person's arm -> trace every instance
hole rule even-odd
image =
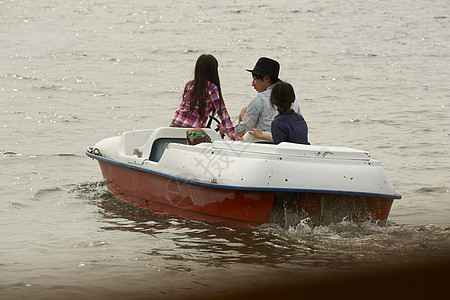
[[[242,123],[240,122],[242,121],[245,114],[247,110],[247,106],[246,106],[242,108],[239,115],[238,119],[238,123]]]
[[[255,128],[263,107],[260,98],[256,96],[250,102],[247,107],[247,109],[242,119],[242,120],[236,128],[236,130],[237,134],[242,136],[248,131],[252,128]]]
[[[237,135],[235,129],[233,125],[230,117],[226,109],[224,101],[222,101],[221,105],[220,105],[221,99],[220,99],[218,91],[217,86],[214,85],[214,87],[211,92],[211,100],[221,121],[221,126],[219,127],[223,129],[220,130],[221,135],[224,131],[230,139],[235,140],[240,140],[240,136]],[[221,111],[218,110],[221,106]]]
[[[237,132],[237,135],[241,138],[245,135],[246,131],[240,131],[242,132]]]
[[[257,138],[265,140],[269,142],[274,142],[272,138],[272,135],[268,134],[267,135],[263,134],[262,130],[255,128],[253,128],[248,132]]]

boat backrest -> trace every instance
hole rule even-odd
[[[121,155],[131,156],[134,154],[134,150],[140,147],[145,144],[145,143],[153,133],[153,130],[136,130],[134,131],[123,132],[121,136],[120,135],[119,148],[118,150]]]
[[[138,149],[142,157],[147,157],[149,160],[157,162],[159,161],[166,148],[169,143],[187,144],[186,137],[186,130],[190,128],[170,127],[161,127],[154,130],[152,134],[144,145]],[[205,132],[210,136],[212,141],[220,140],[220,135],[212,129],[204,128]]]
[[[153,141],[153,143],[149,158],[149,160],[156,162],[160,162],[159,161],[161,157],[168,145],[170,143],[187,144],[187,142],[186,138],[157,138],[159,139]]]

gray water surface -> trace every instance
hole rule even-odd
[[[196,298],[202,295],[226,295],[294,279],[300,282],[328,274],[349,274],[379,266],[398,266],[414,262],[430,263],[450,257],[450,162],[449,158],[450,134],[450,7],[447,1],[267,1],[66,1],[0,0],[0,234],[0,291],[5,299],[102,298]],[[217,57],[224,98],[229,112],[234,118],[255,94],[248,71],[260,56],[272,57],[281,63],[280,77],[293,85],[308,127],[311,144],[353,147],[371,152],[371,157],[380,161],[402,199],[394,202],[387,226],[346,222],[312,228],[305,223],[279,225],[271,224],[245,229],[160,215],[138,209],[115,198],[105,189],[98,164],[84,155],[85,149],[101,139],[131,130],[167,126],[180,102],[184,84],[191,79],[196,58],[203,53],[210,53]]]

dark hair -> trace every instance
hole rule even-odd
[[[271,83],[274,84],[281,81],[278,77],[270,76],[269,76],[271,80]],[[268,75],[261,75],[253,73],[252,72],[252,76],[256,78],[257,79],[261,80],[266,76]]]
[[[215,57],[209,54],[203,54],[199,56],[196,62],[194,73],[193,87],[190,93],[190,110],[189,117],[198,105],[200,119],[204,117],[205,112],[206,100],[206,92],[208,85],[208,81],[215,84],[218,89],[220,101],[218,114],[221,112],[223,99],[221,91],[220,82],[218,72],[218,62]]]
[[[276,83],[273,87],[271,92],[270,101],[271,105],[276,107],[278,112],[281,114],[289,110],[292,104],[295,100],[295,93],[292,85],[286,82],[281,82],[281,81]]]

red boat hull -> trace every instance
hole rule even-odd
[[[159,213],[164,213],[174,216],[179,216],[191,219],[224,223],[237,226],[254,226],[272,221],[276,222],[283,221],[286,209],[302,218],[309,217],[313,225],[324,225],[339,222],[343,220],[360,221],[372,220],[377,221],[383,221],[387,220],[393,201],[391,198],[385,198],[365,196],[327,194],[313,193],[290,193],[270,191],[238,190],[199,185],[181,181],[154,173],[143,171],[125,166],[98,160],[106,184],[109,190],[119,198],[142,208]]]
[[[119,198],[145,209],[160,213],[166,213],[170,215],[214,222],[224,222],[233,225],[243,225],[247,226],[258,225],[269,221],[276,192],[234,190],[197,185],[126,167],[98,160],[106,184],[109,190]]]

